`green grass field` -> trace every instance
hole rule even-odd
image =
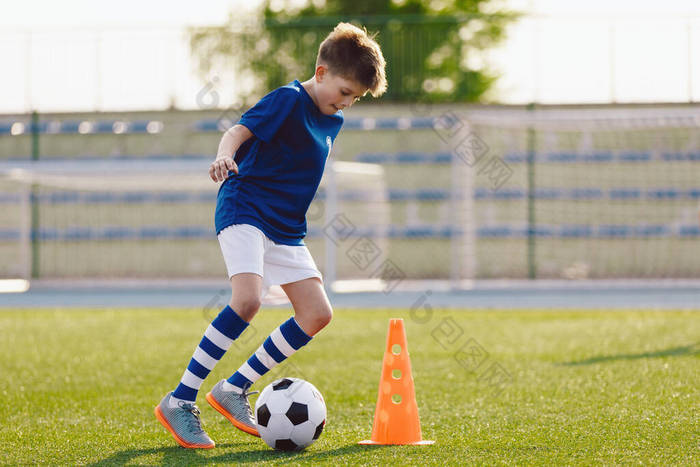
[[[233,371],[291,311],[287,309],[263,309],[205,382],[199,400],[207,430],[218,445],[207,451],[181,449],[153,416],[153,406],[176,384],[212,315],[197,310],[167,309],[0,311],[1,393],[5,406],[0,427],[0,464],[122,465],[127,464],[234,464],[241,463],[414,465],[497,464],[699,464],[699,410],[700,311],[489,311],[443,310],[413,315],[407,309],[337,310],[334,321],[307,347],[255,384],[258,390],[280,376],[297,376],[311,381],[324,394],[328,408],[328,424],[320,440],[302,453],[273,452],[260,440],[237,431],[204,401],[203,395],[217,381]],[[388,322],[391,317],[404,317],[424,438],[437,441],[433,446],[362,447],[355,443],[370,436]]]

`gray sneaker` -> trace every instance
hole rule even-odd
[[[172,393],[168,393],[154,410],[157,419],[173,436],[180,445],[186,448],[201,448],[205,449],[212,448],[216,445],[202,428],[200,414],[199,410],[195,404],[180,402],[178,407],[172,409],[169,405],[169,398]]]
[[[224,380],[220,380],[206,396],[206,399],[212,407],[223,415],[237,428],[245,432],[254,436],[260,437],[254,417],[247,397],[258,392],[248,392],[246,387],[241,394],[231,391],[224,391],[222,387]]]

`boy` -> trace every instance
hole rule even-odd
[[[347,23],[339,23],[320,45],[314,77],[302,83],[296,80],[266,95],[223,135],[215,161],[210,165],[209,174],[214,182],[224,182],[219,189],[215,217],[216,230],[231,284],[232,296],[229,303],[208,327],[176,389],[165,396],[155,410],[156,417],[171,433],[181,446],[189,448],[212,448],[215,444],[201,427],[200,414],[195,402],[200,385],[232,343],[245,329],[260,307],[261,300],[271,285],[280,285],[294,307],[294,315],[277,328],[245,363],[228,379],[219,381],[206,396],[207,401],[237,428],[254,436],[259,436],[248,399],[250,386],[271,369],[308,343],[332,319],[332,310],[322,284],[321,276],[303,240],[306,234],[306,213],[319,185],[327,158],[343,122],[343,111],[368,91],[376,98],[386,90],[385,62],[378,44],[363,30]]]

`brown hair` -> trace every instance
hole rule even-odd
[[[332,73],[358,82],[368,89],[372,96],[377,97],[381,96],[387,88],[385,73],[385,61],[380,48],[376,41],[367,32],[365,28],[361,29],[351,24],[340,22],[325,39],[320,46],[316,64],[325,64]]]

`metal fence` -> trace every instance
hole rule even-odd
[[[0,32],[0,51],[5,72],[0,77],[0,113],[100,111],[123,110],[203,109],[211,106],[226,107],[238,97],[235,93],[249,91],[244,79],[233,83],[225,67],[213,67],[205,76],[199,75],[191,53],[189,32],[181,28],[114,27],[102,28],[19,30],[6,29]],[[631,13],[629,18],[533,16],[524,17],[507,29],[508,39],[501,45],[483,55],[472,54],[477,66],[490,66],[501,75],[489,99],[506,103],[696,101],[700,93],[700,19],[673,17],[636,17]],[[387,57],[402,56],[403,61],[388,60],[389,84],[387,97],[415,96],[424,81],[415,72],[424,68],[411,60],[425,55],[414,51],[429,49],[453,29],[455,19],[440,18],[417,24],[409,20],[359,18],[372,31],[378,31]],[[315,23],[307,21],[301,24],[269,24],[269,28],[281,35],[293,35],[299,47],[306,47],[311,60],[316,56],[315,47],[332,26],[331,22]],[[217,76],[216,91],[220,98],[214,103],[197,99],[200,91]],[[274,79],[281,83],[285,77],[279,76]]]
[[[405,279],[469,280],[476,278],[680,278],[700,275],[700,257],[695,254],[700,236],[700,133],[696,107],[659,108],[519,109],[506,108],[398,106],[349,117],[333,151],[332,160],[363,164],[362,170],[331,171],[309,214],[308,244],[324,273],[339,280],[376,280],[384,274],[381,264]],[[5,261],[2,275],[30,274],[41,277],[209,277],[224,274],[211,222],[217,187],[204,175],[220,136],[220,112],[169,112],[146,114],[46,116],[33,125],[28,117],[0,121],[0,171],[4,177],[0,186],[0,243]],[[39,147],[41,166],[32,165],[29,149]],[[21,178],[41,168],[42,179]],[[120,171],[121,164],[133,172]]]

